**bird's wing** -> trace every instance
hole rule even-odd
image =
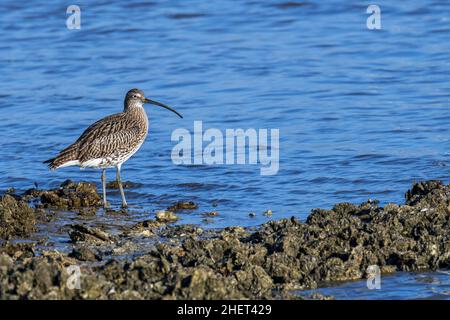
[[[124,113],[118,113],[103,118],[97,121],[88,127],[80,136],[75,143],[84,143],[93,139],[94,138],[106,133],[112,128],[119,128],[120,124],[124,117]]]
[[[86,129],[77,141],[79,148],[78,160],[81,162],[91,159],[111,157],[115,157],[119,154],[125,153],[140,143],[139,125],[136,121],[128,119],[124,120],[124,114],[118,113],[104,118],[96,122]]]

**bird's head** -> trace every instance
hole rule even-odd
[[[125,105],[125,110],[126,110],[133,107],[142,107],[146,103],[156,105],[162,107],[171,111],[178,115],[181,118],[183,118],[181,114],[176,111],[168,106],[156,101],[146,98],[143,91],[135,88],[128,91],[126,95],[124,103]]]

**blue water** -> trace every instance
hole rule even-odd
[[[312,208],[328,207],[337,202],[361,202],[373,197],[383,202],[403,202],[404,193],[416,179],[448,179],[450,151],[450,3],[446,1],[376,1],[381,8],[382,30],[368,30],[366,8],[372,2],[335,0],[298,2],[278,1],[125,1],[121,4],[104,1],[75,1],[81,7],[81,30],[66,29],[66,1],[33,4],[4,0],[0,4],[0,63],[1,69],[0,104],[0,189],[15,188],[20,191],[33,187],[35,182],[42,188],[57,187],[64,179],[100,181],[99,171],[68,168],[50,173],[42,162],[75,140],[89,124],[102,117],[122,110],[124,93],[132,87],[141,88],[149,97],[172,106],[184,115],[184,120],[163,109],[149,106],[150,126],[149,136],[139,152],[123,166],[123,179],[143,184],[126,192],[136,220],[152,217],[155,211],[179,200],[192,200],[200,204],[200,210],[182,216],[181,223],[201,223],[213,228],[231,225],[255,226],[268,220],[262,213],[269,208],[273,211],[273,219],[292,216],[304,219]],[[276,176],[261,176],[259,165],[175,166],[169,157],[172,149],[171,132],[179,127],[193,131],[194,120],[201,120],[205,129],[275,128],[280,130],[280,169]],[[202,212],[216,210],[220,215],[205,222]],[[117,192],[109,192],[109,198],[116,207],[121,203]]]
[[[447,270],[446,271],[432,272],[424,274],[403,272],[392,275],[385,275],[381,277],[378,289],[368,286],[366,280],[355,281],[343,284],[339,284],[314,290],[310,290],[299,292],[303,296],[311,298],[311,295],[318,294],[327,297],[331,296],[335,299],[344,300],[381,300],[394,300],[417,299],[450,300],[450,274]]]

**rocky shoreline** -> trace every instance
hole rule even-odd
[[[364,278],[370,265],[378,265],[383,273],[407,271],[446,269],[450,267],[450,186],[437,181],[417,182],[406,194],[405,205],[389,204],[381,208],[375,200],[358,205],[346,203],[337,204],[330,210],[314,209],[304,223],[294,218],[268,222],[256,228],[231,227],[217,230],[205,230],[195,225],[173,225],[177,211],[197,207],[193,202],[180,202],[157,214],[155,218],[140,222],[113,234],[105,227],[94,227],[81,223],[66,225],[72,248],[71,252],[39,249],[39,242],[30,238],[38,229],[39,224],[52,223],[55,210],[70,210],[82,216],[93,216],[102,202],[94,184],[67,181],[58,190],[30,190],[21,195],[10,192],[0,197],[0,299],[297,299],[292,290],[315,288],[326,282],[354,280]],[[68,272],[70,265],[79,267],[79,289],[73,287],[73,275]],[[113,210],[111,214],[124,214]]]

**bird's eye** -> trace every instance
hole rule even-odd
[[[133,95],[134,98],[137,98],[137,95]]]

